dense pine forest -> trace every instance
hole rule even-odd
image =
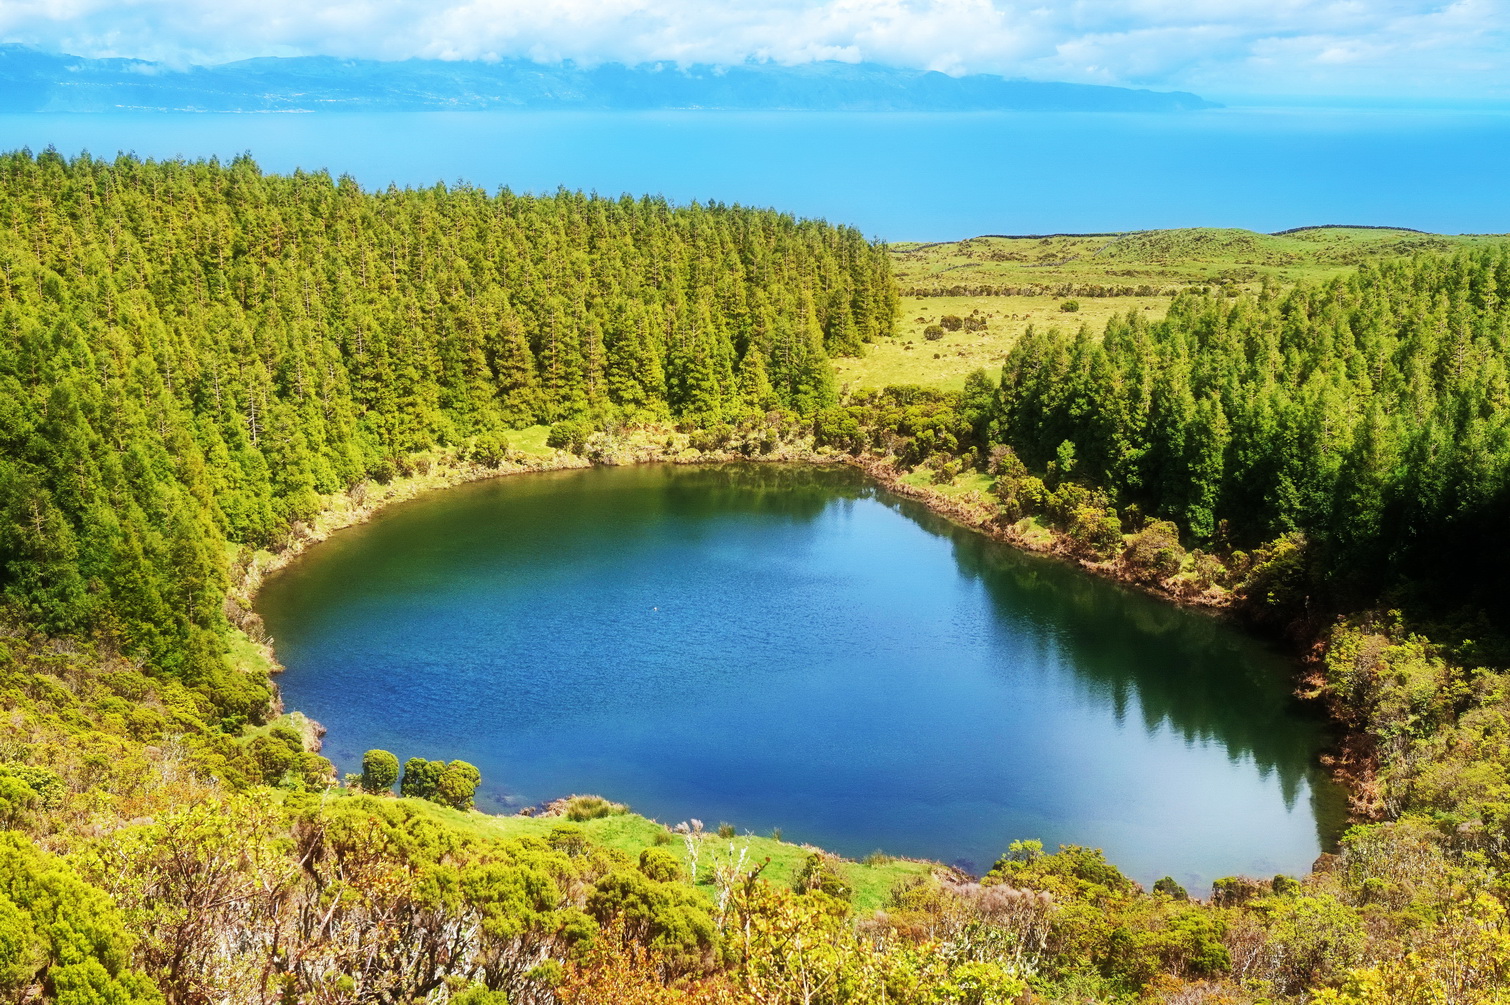
[[[1098,331],[1035,331],[958,394],[905,386],[859,395],[836,388],[828,360],[892,336],[899,301],[885,249],[849,229],[741,207],[442,188],[371,193],[323,174],[265,176],[247,156],[226,165],[62,158],[51,152],[0,157],[0,997],[69,1003],[349,1002],[547,1005],[1110,1002],[1460,1005],[1504,1001],[1510,964],[1506,899],[1510,702],[1503,643],[1509,251],[1483,250],[1375,264],[1321,285],[1179,294],[1158,321],[1135,312]],[[1144,891],[1095,851],[1013,842],[984,878],[922,863],[846,863],[815,850],[642,820],[605,799],[570,798],[508,833],[470,807],[477,771],[462,762],[370,751],[362,774],[338,781],[302,718],[281,715],[234,588],[256,557],[285,548],[334,501],[406,479],[438,457],[486,475],[513,461],[509,438],[536,424],[571,453],[637,436],[717,459],[738,440],[758,457],[776,437],[818,458],[849,455],[882,477],[933,483],[934,501],[1008,539],[1053,546],[1100,571],[1249,614],[1314,646],[1304,689],[1326,702],[1344,732],[1360,822],[1308,877],[1228,878],[1200,902],[1167,879]]]
[[[1366,266],[1328,285],[1240,298],[1177,297],[1166,319],[1152,323],[1137,312],[1109,324],[1103,333],[1033,334],[1013,348],[989,414],[990,440],[1009,444],[1030,467],[1042,470],[1062,452],[1070,475],[1109,490],[1118,503],[1172,519],[1195,540],[1250,548],[1289,532],[1302,532],[1319,547],[1328,576],[1318,587],[1373,602],[1381,584],[1408,580],[1444,586],[1455,601],[1491,602],[1504,614],[1507,492],[1510,487],[1510,316],[1503,304],[1510,287],[1510,256],[1502,249]]]
[[[850,352],[890,330],[897,300],[883,254],[856,232],[761,211],[557,194],[544,199],[441,188],[370,195],[325,175],[263,176],[249,157],[221,165],[63,159],[46,152],[0,159],[0,318],[4,419],[0,426],[0,552],[6,595],[41,629],[66,633],[108,627],[126,650],[205,688],[226,713],[248,715],[266,698],[261,688],[222,679],[218,649],[227,544],[263,547],[320,509],[320,496],[391,474],[416,449],[448,444],[496,454],[503,429],[578,417],[596,423],[688,419],[706,423],[779,406],[805,412],[834,399],[828,352]]]

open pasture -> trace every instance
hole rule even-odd
[[[1436,235],[1406,229],[1326,226],[1269,234],[1231,228],[1192,228],[1084,235],[982,236],[956,242],[892,244],[893,265],[904,295],[983,292],[1040,292],[1073,295],[1094,288],[1146,295],[1211,284],[1256,290],[1266,278],[1281,284],[1330,279],[1366,262],[1505,241],[1505,235]]]
[[[1144,312],[1150,319],[1165,316],[1169,297],[1097,297],[1059,298],[1048,296],[903,297],[896,335],[867,345],[864,357],[838,357],[833,360],[838,384],[855,389],[869,389],[898,384],[915,384],[952,390],[962,389],[966,375],[976,369],[997,370],[1011,348],[1029,326],[1073,331],[1084,323],[1099,337],[1109,317],[1131,311]],[[985,329],[945,331],[940,339],[928,340],[923,332],[950,315],[964,319],[973,315],[985,321]],[[1073,313],[1061,310],[1066,300],[1074,300],[1079,306]]]

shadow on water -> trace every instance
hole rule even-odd
[[[1321,847],[1331,850],[1347,826],[1347,796],[1317,762],[1328,729],[1319,711],[1292,693],[1294,667],[1268,643],[1248,635],[1211,613],[1181,608],[1121,584],[1103,580],[1060,560],[1028,554],[948,521],[916,501],[874,489],[876,496],[933,534],[950,539],[959,572],[984,586],[995,613],[992,630],[1035,645],[1042,661],[1069,667],[1086,691],[1110,704],[1119,723],[1137,713],[1147,731],[1169,727],[1189,743],[1219,743],[1233,763],[1250,758],[1262,777],[1276,776],[1287,810],[1304,794],[1308,795]]]

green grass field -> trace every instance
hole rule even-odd
[[[618,851],[634,861],[646,847],[659,846],[676,856],[690,873],[690,856],[685,838],[657,822],[630,812],[574,823],[562,817],[492,816],[475,811],[463,812],[416,800],[411,803],[423,812],[463,832],[484,838],[507,839],[529,836],[545,838],[557,827],[577,827],[589,842]],[[746,870],[770,859],[761,876],[778,885],[790,885],[803,867],[812,849],[768,836],[740,834],[728,839],[713,833],[705,833],[696,839],[698,850],[698,888],[713,896],[711,878],[718,861],[736,860],[743,849]],[[907,877],[929,874],[934,864],[900,858],[870,863],[844,861],[838,869],[854,891],[854,902],[860,911],[872,911],[883,906],[895,885]]]
[[[1080,310],[1068,314],[1059,309],[1064,299],[1047,296],[984,297],[904,297],[896,337],[867,345],[865,357],[833,359],[838,384],[867,390],[897,384],[915,384],[953,390],[961,389],[966,375],[979,367],[995,373],[1009,350],[1029,325],[1073,331],[1084,323],[1099,335],[1110,317],[1130,310],[1147,312],[1149,317],[1162,317],[1168,306],[1167,297],[1076,297]],[[949,314],[964,317],[974,311],[987,320],[985,331],[952,331],[936,341],[925,340],[923,330]]]
[[[1326,279],[1345,272],[1363,262],[1505,241],[1506,235],[1438,235],[1391,229],[1319,227],[1272,235],[1237,229],[1194,228],[1097,235],[1072,235],[1037,238],[979,237],[961,241],[928,244],[906,243],[892,245],[893,263],[904,294],[948,291],[956,287],[1041,287],[1052,293],[1065,286],[1146,287],[1151,294],[1215,282],[1255,289],[1266,277],[1283,284]]]
[[[1508,241],[1508,235],[1437,235],[1392,229],[1317,227],[1274,236],[1236,229],[1202,228],[1035,238],[979,237],[956,242],[892,245],[892,261],[903,295],[896,337],[867,346],[865,357],[834,360],[837,382],[857,391],[907,383],[958,391],[968,373],[980,367],[994,372],[1028,325],[1072,330],[1085,323],[1099,335],[1109,317],[1132,310],[1162,319],[1173,292],[1218,284],[1231,291],[1256,290],[1267,279],[1284,285],[1328,280],[1365,262]],[[948,331],[940,341],[925,341],[922,330],[947,314],[964,316],[976,311],[988,321],[985,331]],[[1061,313],[1060,306],[1067,298],[1079,302],[1077,313]],[[1114,289],[1119,295],[1087,295],[1089,289],[1101,294]]]
[[[506,435],[510,449],[529,454],[547,456],[555,453],[555,449],[546,445],[550,427],[542,424],[515,430],[509,430]]]

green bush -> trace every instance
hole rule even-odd
[[[593,425],[585,420],[565,419],[553,423],[549,430],[546,442],[547,446],[558,449],[564,449],[579,456],[586,450],[587,442],[595,431]]]
[[[695,965],[714,942],[717,934],[704,902],[694,890],[681,884],[658,882],[635,870],[619,869],[602,876],[587,896],[586,910],[600,925],[621,924],[625,934],[664,954],[664,963],[674,969],[685,969]]]
[[[1176,526],[1168,521],[1148,520],[1141,531],[1131,537],[1128,541],[1122,557],[1124,563],[1129,569],[1143,578],[1158,581],[1176,575],[1184,564],[1185,552],[1180,543]]]
[[[18,1001],[34,1000],[24,989],[40,982],[44,999],[70,1005],[160,1005],[163,998],[149,979],[129,968],[130,952],[136,940],[106,893],[81,880],[65,862],[42,853],[23,837],[12,833],[0,833],[0,989]]]
[[[580,822],[628,812],[628,806],[616,803],[595,795],[574,795],[551,804],[550,811],[571,820]]]
[[[680,881],[683,877],[682,867],[677,857],[663,848],[651,847],[642,850],[639,857],[639,869],[647,878],[660,882]]]
[[[55,809],[61,805],[67,790],[61,778],[49,769],[18,764],[0,764],[0,826],[11,828],[21,825],[34,811]]]
[[[362,764],[362,787],[370,793],[391,792],[393,786],[399,777],[399,762],[395,755],[388,751],[380,749],[371,749],[364,754]]]
[[[432,761],[418,757],[412,757],[404,763],[403,774],[400,786],[401,796],[429,799],[436,794],[446,764],[442,761]]]
[[[487,467],[496,467],[508,457],[510,444],[506,436],[497,431],[489,431],[476,436],[467,453],[467,459]]]
[[[808,856],[793,882],[794,889],[801,893],[817,891],[841,900],[850,900],[853,895],[853,888],[840,872],[840,862],[835,856],[821,852],[814,852]]]
[[[473,807],[475,792],[481,781],[480,771],[469,762],[454,760],[446,765],[439,779],[433,800],[456,809],[467,810]]]
[[[403,776],[400,786],[400,795],[426,799],[449,807],[466,810],[472,807],[474,794],[481,780],[480,771],[468,762],[455,760],[448,763],[439,760],[431,761],[416,757],[405,762]]]

